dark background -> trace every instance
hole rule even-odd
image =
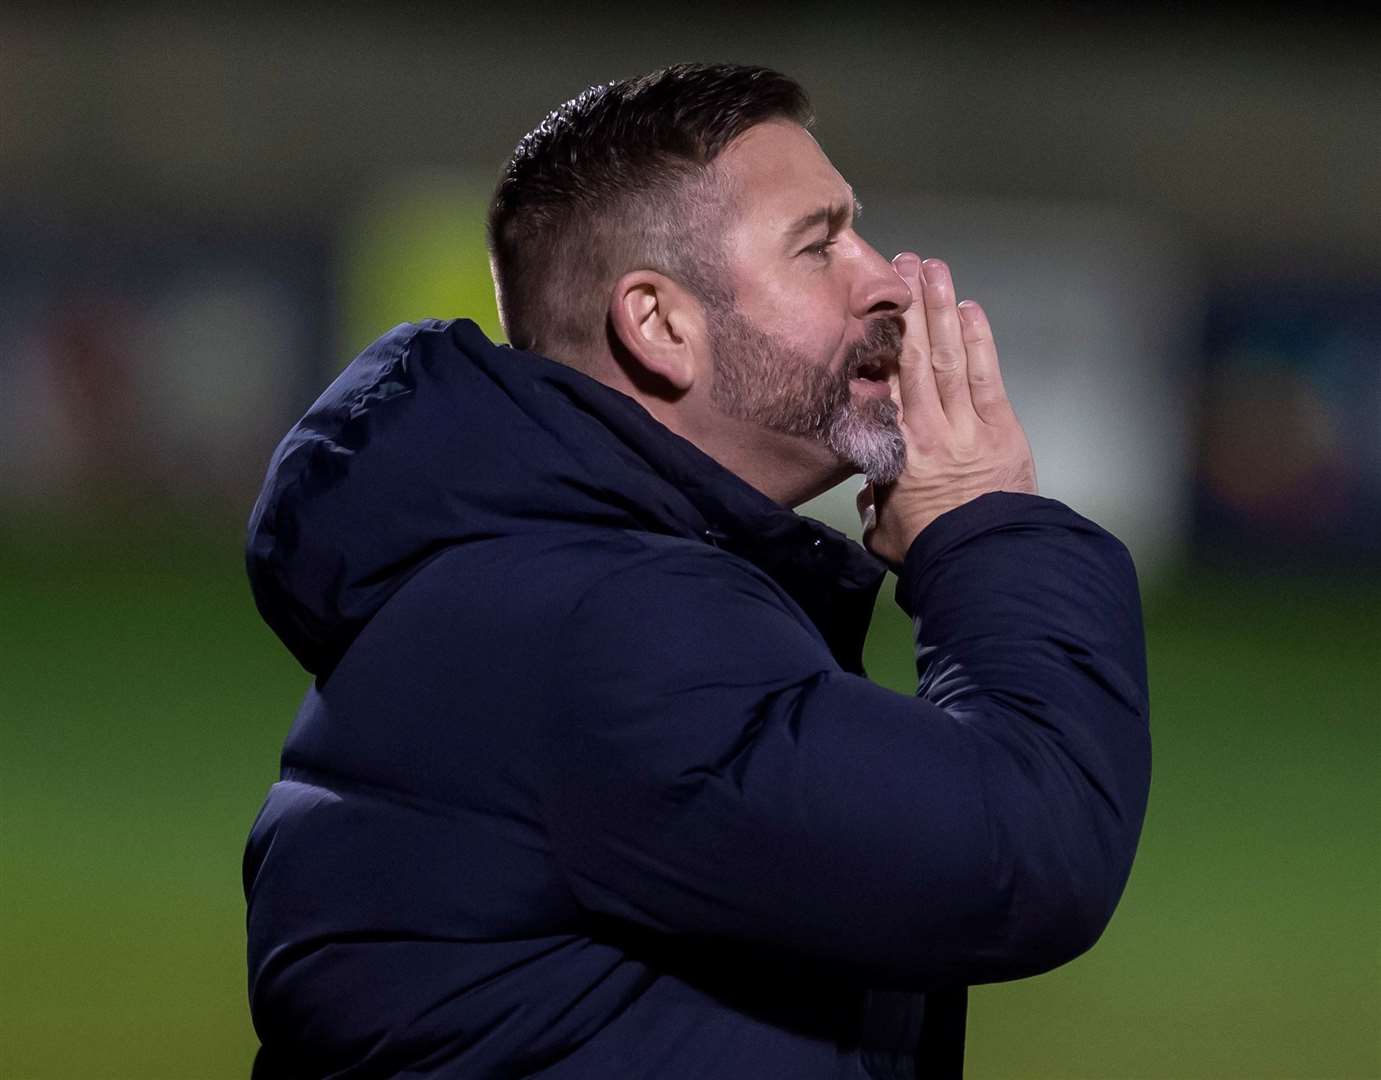
[[[497,332],[480,227],[487,190],[519,135],[584,86],[685,59],[766,63],[800,78],[817,104],[817,137],[865,203],[861,231],[888,255],[904,247],[950,260],[962,291],[985,302],[998,332],[1010,389],[1035,446],[1043,490],[1111,526],[1136,553],[1146,596],[1156,760],[1142,851],[1117,917],[1092,953],[1045,977],[973,991],[968,1074],[975,1077],[1381,1077],[1381,736],[1381,39],[1376,21],[1260,7],[1246,14],[1186,7],[1112,18],[1097,7],[873,7],[865,15],[823,5],[541,11],[516,5],[416,5],[384,12],[309,3],[293,12],[189,5],[0,12],[0,1077],[244,1077],[255,1045],[245,1005],[240,850],[307,678],[255,616],[240,562],[244,521],[272,446],[334,372],[373,335],[407,318],[466,315]],[[905,692],[913,686],[907,624],[885,589],[868,652],[874,677]],[[810,508],[848,528],[847,489]]]

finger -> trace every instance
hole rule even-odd
[[[941,406],[950,421],[972,414],[973,408],[968,382],[966,352],[950,270],[943,261],[931,258],[922,263],[924,303],[930,348],[930,362]]]
[[[904,328],[897,383],[897,390],[902,417],[911,426],[932,424],[943,417],[934,376],[929,359],[930,346],[926,318],[922,301],[921,260],[914,252],[902,252],[893,261],[893,266],[911,291],[913,303],[902,316]]]
[[[856,508],[861,517],[865,510],[872,507],[874,503],[874,493],[871,481],[865,481],[856,496]]]
[[[865,482],[856,497],[856,506],[860,521],[862,525],[865,538],[871,533],[876,526],[876,512],[874,498],[874,490],[871,482]]]
[[[983,421],[993,423],[1010,415],[1011,407],[1005,391],[995,343],[988,320],[980,305],[973,301],[967,300],[958,305],[958,309],[966,352],[969,389],[974,409]]]

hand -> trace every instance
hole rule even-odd
[[[873,553],[895,567],[900,565],[916,536],[939,515],[992,490],[1036,493],[1035,469],[1027,439],[1006,396],[990,327],[981,307],[968,299],[958,306],[948,267],[938,259],[922,260],[912,252],[902,252],[892,264],[911,290],[913,302],[905,315],[900,369],[893,381],[893,397],[900,407],[900,426],[908,448],[904,473],[893,483],[883,486],[866,485],[858,496],[858,508],[864,524],[864,543]]]

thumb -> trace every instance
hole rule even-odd
[[[856,497],[856,507],[863,527],[865,542],[876,527],[875,493],[871,482],[865,482]]]

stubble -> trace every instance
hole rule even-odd
[[[834,371],[763,331],[732,306],[711,312],[715,367],[710,399],[726,414],[784,434],[817,440],[875,484],[889,484],[900,476],[905,463],[905,443],[899,427],[897,405],[889,398],[855,398],[849,381],[867,367],[895,372],[900,354],[902,330],[896,319],[879,317],[870,324],[864,338],[850,350],[841,369]]]

